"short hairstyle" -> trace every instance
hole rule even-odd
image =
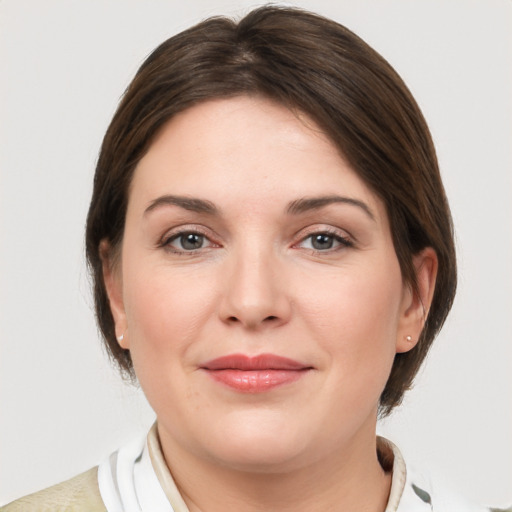
[[[93,282],[97,320],[109,354],[124,374],[134,377],[130,353],[118,344],[102,271],[100,241],[107,240],[115,254],[122,240],[130,185],[136,165],[147,151],[159,129],[177,113],[206,100],[248,95],[265,97],[313,119],[339,149],[356,173],[384,203],[389,219],[394,246],[404,281],[417,293],[413,256],[426,247],[433,247],[438,257],[438,274],[432,303],[417,345],[408,352],[396,354],[390,376],[380,399],[380,416],[386,416],[402,399],[405,391],[409,388],[452,305],[456,287],[456,262],[451,215],[440,176],[433,142],[422,113],[403,81],[386,60],[348,29],[331,20],[297,8],[266,6],[254,10],[237,22],[225,17],[210,18],[168,39],[149,55],[128,87],[106,132],[98,159],[86,230],[86,251]]]

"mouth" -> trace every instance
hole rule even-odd
[[[271,354],[263,354],[256,356],[249,356],[241,354],[232,354],[206,362],[199,368],[204,371],[214,380],[239,392],[252,393],[258,393],[268,391],[274,388],[295,382],[314,368],[291,359]]]

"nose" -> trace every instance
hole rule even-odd
[[[291,302],[286,284],[285,274],[278,257],[269,252],[248,250],[238,254],[230,261],[226,279],[222,284],[223,292],[219,307],[220,316],[223,322],[233,325],[240,325],[249,330],[258,331],[272,326],[276,327],[288,323],[292,311]]]

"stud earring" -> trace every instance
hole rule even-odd
[[[408,343],[412,342],[412,336],[409,335],[408,334],[405,338],[407,342],[410,342]]]
[[[117,337],[117,339],[119,342],[123,341],[124,337],[124,334],[121,334],[121,335]]]

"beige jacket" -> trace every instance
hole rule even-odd
[[[97,467],[85,472],[69,480],[30,495],[24,497],[0,508],[0,512],[107,512],[100,495],[98,486]]]

